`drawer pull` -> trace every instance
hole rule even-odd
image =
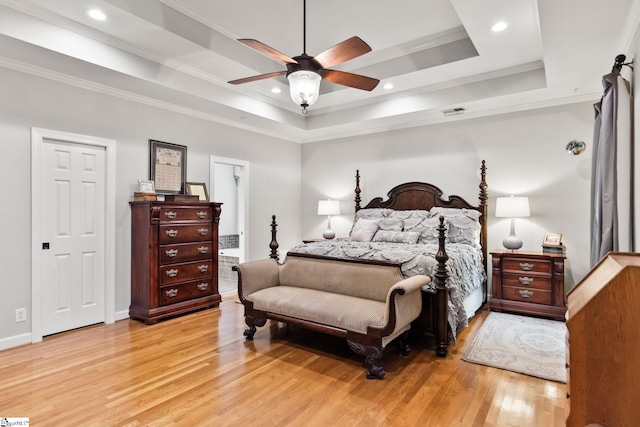
[[[206,272],[208,269],[208,265],[199,265],[198,268],[198,270],[202,273]]]
[[[198,233],[202,236],[206,235],[208,233],[208,229],[206,228],[200,228],[199,230],[198,228]]]
[[[535,278],[527,277],[519,277],[518,279],[521,284],[526,285],[530,285],[533,283],[534,279]]]
[[[166,213],[165,211],[165,216],[169,219],[175,219],[177,216],[177,212],[173,211],[167,211]]]
[[[169,289],[171,290],[166,290],[166,292],[165,292],[168,297],[173,297],[177,296],[178,292],[178,289]]]
[[[204,246],[198,248],[198,252],[201,254],[206,254],[208,251],[208,247]]]
[[[166,275],[169,277],[176,277],[178,274],[179,270],[177,269],[173,269],[169,270],[166,270]]]
[[[534,265],[531,263],[524,263],[524,262],[519,264],[520,268],[525,271],[530,271],[533,269]]]
[[[170,250],[166,250],[166,255],[169,257],[173,257],[177,256],[178,252],[178,249],[168,249]]]
[[[201,291],[203,291],[207,289],[208,287],[208,283],[201,283],[196,287]]]
[[[168,230],[166,230],[165,233],[168,237],[176,237],[178,234],[178,230],[172,229]]]
[[[522,296],[524,298],[531,298],[529,297],[533,296],[533,291],[525,290],[520,290],[518,291],[521,297]]]
[[[197,212],[196,214],[199,219],[203,219],[207,217],[207,213],[205,212]]]

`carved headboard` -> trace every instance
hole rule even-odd
[[[481,227],[480,241],[482,248],[485,266],[487,269],[487,223],[488,201],[485,160],[482,160],[479,198],[479,204],[474,206],[461,197],[453,195],[446,199],[442,199],[443,191],[431,184],[418,182],[412,182],[401,184],[391,189],[387,194],[387,201],[380,197],[373,198],[366,206],[361,208],[359,169],[356,173],[355,204],[355,211],[371,208],[387,208],[395,210],[429,210],[433,207],[468,209],[477,210],[482,214],[479,219]]]

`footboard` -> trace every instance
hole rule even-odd
[[[441,357],[445,357],[448,353],[448,349],[451,338],[449,333],[448,318],[447,314],[448,306],[448,292],[446,287],[448,276],[446,269],[446,264],[449,258],[446,252],[445,243],[446,228],[444,224],[445,219],[444,216],[440,216],[438,230],[438,250],[436,255],[437,267],[436,272],[432,278],[434,285],[435,293],[422,292],[423,300],[423,305],[422,312],[417,323],[428,329],[426,332],[431,333],[435,336],[436,354]],[[279,261],[277,235],[277,229],[276,216],[272,214],[271,231],[272,239],[270,243],[270,258]]]

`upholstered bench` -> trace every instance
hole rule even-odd
[[[249,328],[244,333],[247,340],[253,340],[257,326],[263,326],[270,319],[300,326],[345,338],[350,348],[358,354],[365,356],[365,362],[368,368],[367,378],[384,378],[385,372],[378,364],[384,349],[390,342],[397,339],[401,352],[408,352],[409,348],[402,341],[402,337],[410,328],[411,322],[419,316],[422,306],[420,288],[432,280],[427,276],[403,277],[399,264],[374,261],[346,260],[303,254],[288,253],[285,263],[279,264],[274,258],[243,263],[233,268],[238,272],[238,289],[239,297],[245,308],[245,322]]]

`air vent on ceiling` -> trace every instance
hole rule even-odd
[[[444,115],[447,116],[460,115],[464,113],[465,112],[465,108],[461,107],[457,107],[451,109],[443,110]]]

